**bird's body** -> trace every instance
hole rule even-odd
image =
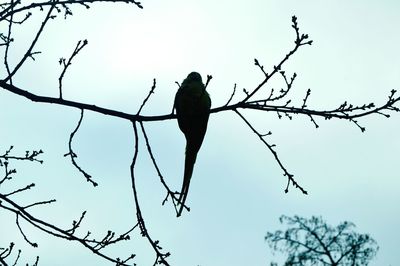
[[[210,109],[211,107],[211,100],[208,93],[205,90],[205,86],[202,81],[200,74],[196,72],[192,72],[188,76],[182,83],[176,94],[174,104],[178,120],[179,127],[184,134],[186,139],[186,144],[185,163],[183,183],[179,198],[180,206],[177,216],[181,215],[187,195],[194,166],[198,152],[202,144],[206,132]]]

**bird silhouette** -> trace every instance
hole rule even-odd
[[[178,218],[182,213],[187,196],[195,162],[198,153],[203,141],[207,129],[207,125],[209,117],[209,113],[211,106],[211,100],[209,95],[206,91],[200,74],[192,71],[182,83],[176,94],[174,104],[176,111],[179,128],[185,136],[186,140],[186,148],[185,157],[184,174],[181,192],[179,198],[180,207],[177,214]]]

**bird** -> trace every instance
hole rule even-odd
[[[175,96],[174,105],[176,112],[178,124],[186,139],[186,145],[183,181],[178,203],[180,203],[180,207],[177,213],[177,217],[181,216],[188,193],[190,183],[193,172],[195,162],[206,133],[209,117],[211,105],[211,100],[209,95],[203,82],[200,74],[196,72],[191,72],[183,81]]]

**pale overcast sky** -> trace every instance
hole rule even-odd
[[[345,101],[357,104],[373,102],[383,105],[392,89],[400,89],[400,54],[399,50],[400,2],[396,0],[375,1],[319,0],[197,1],[191,0],[143,1],[144,10],[125,4],[94,4],[90,10],[77,6],[73,8],[74,17],[51,21],[37,47],[42,52],[24,66],[13,83],[39,95],[58,96],[59,58],[69,56],[79,39],[87,39],[89,43],[75,60],[66,75],[64,86],[64,98],[135,114],[152,84],[152,78],[157,78],[157,89],[141,114],[148,115],[170,113],[177,86],[190,71],[199,71],[204,79],[208,73],[214,77],[208,87],[214,107],[224,105],[237,82],[239,99],[242,88],[253,89],[264,77],[254,64],[255,57],[270,71],[294,45],[295,34],[291,26],[291,15],[297,15],[301,31],[310,35],[314,45],[302,47],[284,66],[285,71],[299,74],[289,97],[299,106],[308,88],[312,90],[307,107],[324,110],[337,107]],[[170,264],[175,266],[211,266],[268,265],[272,261],[281,261],[279,256],[272,256],[264,239],[266,232],[280,229],[278,219],[281,214],[305,216],[320,215],[332,225],[347,220],[355,223],[359,233],[368,233],[378,242],[380,249],[371,266],[394,266],[400,263],[399,243],[400,205],[398,161],[400,114],[393,114],[389,120],[378,114],[358,121],[368,129],[363,133],[350,122],[317,120],[321,128],[316,129],[306,116],[279,120],[275,113],[244,112],[260,130],[274,133],[270,138],[286,167],[309,192],[307,197],[291,186],[288,194],[283,193],[287,181],[272,155],[232,111],[211,115],[207,134],[197,161],[187,202],[192,210],[177,219],[171,203],[161,206],[165,193],[145,151],[142,138],[138,167],[138,191],[146,224],[154,239],[158,239],[163,248],[171,252]],[[135,222],[135,210],[130,185],[129,167],[133,152],[133,131],[128,121],[87,112],[73,143],[79,164],[91,174],[100,185],[96,188],[91,187],[63,155],[67,152],[69,134],[79,118],[79,110],[60,106],[34,103],[0,89],[0,103],[2,107],[1,152],[11,145],[22,154],[26,149],[43,148],[44,165],[18,164],[18,175],[9,188],[34,181],[38,187],[18,197],[23,203],[58,198],[55,204],[37,208],[34,213],[66,227],[85,210],[89,212],[81,230],[83,236],[87,230],[100,237],[109,229],[121,233]],[[33,261],[36,255],[40,255],[40,266],[88,265],[110,265],[75,243],[55,240],[24,224],[30,238],[39,244],[39,249],[32,249],[23,240],[14,223],[14,217],[0,209],[0,247],[14,240],[23,251],[23,262]],[[145,123],[159,165],[169,184],[177,190],[181,187],[185,138],[174,121]],[[147,242],[135,233],[133,240],[109,249],[108,254],[118,256],[137,253],[137,265],[152,265],[153,254]],[[28,44],[44,12],[36,12],[31,24],[15,29],[16,44],[10,52],[11,62],[17,62]],[[267,96],[271,87],[279,88],[285,84],[278,76],[264,91]]]

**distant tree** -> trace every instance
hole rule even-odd
[[[276,251],[280,251],[289,254],[284,265],[302,265],[300,266],[315,265],[348,266],[355,266],[368,265],[369,261],[375,256],[379,248],[375,240],[371,238],[368,234],[360,234],[354,231],[355,225],[347,221],[341,223],[335,227],[330,226],[320,217],[312,217],[308,219],[297,216],[292,217],[284,216],[280,216],[280,222],[288,225],[288,229],[284,231],[278,230],[272,233],[268,232],[265,238],[271,248]]]

